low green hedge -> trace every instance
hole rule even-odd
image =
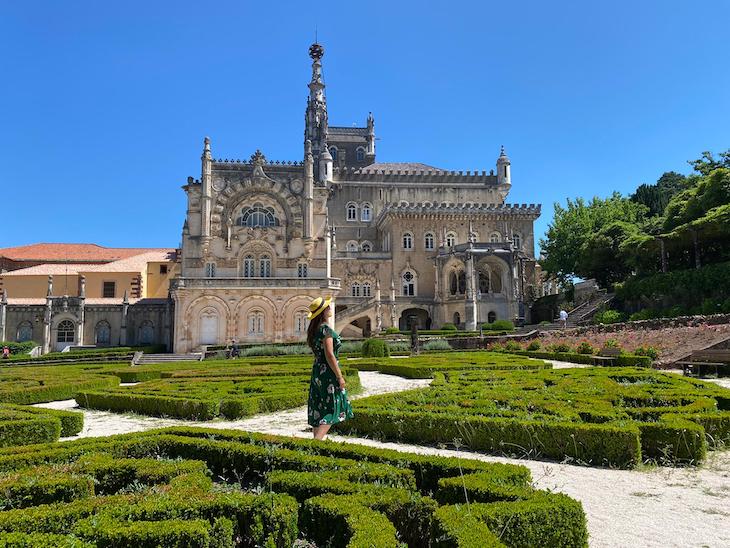
[[[434,522],[432,534],[432,546],[436,548],[507,548],[505,544],[501,542],[498,536],[493,533],[485,523],[469,512],[470,507],[452,506],[442,506],[437,509],[434,515]]]
[[[61,535],[38,533],[0,532],[0,548],[47,548],[51,547],[58,548],[97,548],[97,544],[84,541],[73,535]]]
[[[58,440],[61,433],[61,422],[59,418],[48,414],[33,414],[20,411],[0,410],[0,447],[39,443],[45,443]]]
[[[129,394],[87,391],[78,393],[75,398],[78,405],[85,408],[124,412],[130,411],[151,416],[165,416],[195,420],[210,420],[218,416],[220,411],[220,401],[189,399],[156,395]]]

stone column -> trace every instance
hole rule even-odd
[[[390,310],[391,318],[391,327],[398,327],[396,315],[396,301],[395,284],[393,279],[391,279],[390,297],[391,305],[391,312]]]
[[[126,346],[127,342],[127,320],[129,303],[128,298],[127,291],[125,290],[123,298],[122,307],[122,311],[120,333],[120,346]]]
[[[376,277],[375,290],[376,319],[375,331],[376,335],[382,331],[382,317],[381,296],[381,292],[379,280]]]
[[[44,354],[51,351],[51,332],[52,310],[53,275],[49,275],[48,280],[48,285],[46,303],[46,307],[44,317],[44,329],[43,352]]]
[[[85,316],[85,282],[86,284],[85,276],[82,275],[80,278],[79,299],[79,321],[77,327],[77,334],[76,338],[77,342],[77,345],[84,345]]]
[[[477,311],[476,292],[474,286],[474,264],[473,255],[469,252],[466,263],[466,290],[465,313],[465,323],[466,330],[472,331],[476,329],[477,319]]]
[[[7,329],[6,325],[7,317],[7,298],[5,290],[2,290],[2,294],[0,296],[0,341],[6,341],[7,339],[6,333]]]
[[[327,279],[331,278],[331,266],[332,248],[331,250],[332,242],[332,231],[327,219],[327,223],[325,227],[325,241],[326,263],[326,275]]]

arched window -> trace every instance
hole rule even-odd
[[[351,296],[354,297],[360,297],[361,295],[361,286],[356,283],[351,285]]]
[[[243,263],[243,277],[249,278],[255,276],[255,261],[253,255],[250,254],[245,256]]]
[[[403,296],[416,296],[416,277],[412,271],[405,271],[402,275],[402,292]]]
[[[297,310],[294,315],[294,331],[297,336],[301,336],[307,333],[308,326],[309,321],[307,320],[308,313],[306,310]]]
[[[148,320],[144,320],[140,326],[139,333],[139,345],[151,345],[154,341],[154,324]]]
[[[359,247],[357,242],[353,240],[349,241],[348,242],[346,248],[347,253],[348,252],[357,252]]]
[[[371,221],[372,217],[372,208],[371,204],[367,203],[362,204],[361,217],[361,221],[366,222],[367,222]]]
[[[111,330],[110,325],[107,321],[103,320],[98,322],[95,328],[95,345],[102,346],[109,345],[111,341]]]
[[[496,293],[502,293],[502,286],[501,273],[493,268],[491,273],[490,280],[490,288],[491,292]]]
[[[348,203],[346,207],[347,219],[349,221],[356,221],[357,219],[357,208],[356,204],[352,203]]]
[[[370,283],[365,282],[362,286],[362,296],[365,297],[370,297],[371,295],[371,287]]]
[[[218,313],[215,308],[206,308],[201,312],[199,330],[199,344],[214,344],[218,342],[218,334],[219,322]]]
[[[216,264],[212,262],[208,262],[205,266],[205,276],[209,278],[215,277],[216,273]]]
[[[434,237],[433,233],[429,232],[427,232],[424,236],[424,246],[426,250],[433,250],[434,248]]]
[[[463,294],[465,293],[466,285],[466,279],[465,270],[464,272],[463,270],[459,272],[458,277],[458,292],[459,294]]]
[[[262,336],[264,333],[264,322],[265,318],[263,310],[258,309],[254,309],[249,312],[247,326],[248,324],[248,334],[251,336]]]
[[[365,149],[362,147],[358,147],[356,150],[356,161],[361,162],[365,160]]]
[[[449,278],[449,291],[451,295],[456,295],[458,292],[458,280],[457,273],[455,272],[451,272]]]
[[[271,227],[279,225],[279,221],[276,216],[274,208],[264,206],[260,203],[255,203],[253,206],[245,207],[241,210],[241,214],[236,221],[236,225],[240,226],[257,227]]]
[[[361,250],[364,252],[371,252],[372,250],[372,243],[368,241],[364,241],[361,246]]]
[[[60,322],[57,328],[57,342],[62,343],[73,343],[75,339],[75,327],[73,323],[69,320],[64,320]]]
[[[496,321],[497,317],[495,312],[494,311],[490,311],[488,314],[488,323],[493,323]]]
[[[482,293],[489,293],[490,289],[490,275],[488,271],[484,272],[479,271],[478,275],[479,279],[479,291]]]
[[[490,236],[490,242],[493,243],[497,243],[501,241],[501,235],[498,233],[497,232],[493,232]]]
[[[455,245],[456,239],[456,234],[453,232],[449,232],[446,236],[446,246],[448,247],[452,247]]]
[[[453,322],[455,326],[459,326],[461,322],[460,320],[460,316],[459,312],[455,312],[453,316]]]
[[[20,323],[17,329],[17,333],[16,342],[23,342],[32,340],[33,332],[32,323],[29,321],[25,321]]]
[[[265,278],[271,277],[271,258],[267,255],[262,255],[259,260],[259,273],[260,277],[267,277]]]
[[[336,162],[337,160],[338,151],[336,147],[333,146],[328,149],[333,160],[334,161]]]
[[[298,278],[304,278],[308,277],[308,264],[306,263],[299,263],[297,266],[297,272]]]
[[[403,249],[406,250],[412,250],[413,248],[413,236],[410,232],[406,232],[405,234],[404,232],[402,239],[403,245]]]
[[[514,232],[513,237],[513,245],[515,249],[520,250],[521,250],[521,238],[519,234]]]

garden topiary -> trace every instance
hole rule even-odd
[[[457,331],[457,327],[453,323],[447,322],[442,325],[441,329],[445,331]]]
[[[541,343],[536,340],[532,340],[528,345],[526,349],[528,351],[539,351],[541,347]]]
[[[364,341],[362,345],[362,355],[365,357],[388,357],[390,354],[388,345],[381,339],[371,338]]]
[[[582,341],[576,348],[576,352],[579,354],[592,355],[595,353],[595,349],[591,344],[586,341]]]

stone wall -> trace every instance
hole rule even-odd
[[[717,325],[730,324],[730,314],[717,314],[713,315],[684,316],[673,318],[664,318],[634,321],[611,324],[605,324],[595,325],[566,330],[563,332],[578,335],[597,333],[608,333],[624,331],[643,330],[654,330],[667,328],[684,327],[695,327],[703,325]]]

